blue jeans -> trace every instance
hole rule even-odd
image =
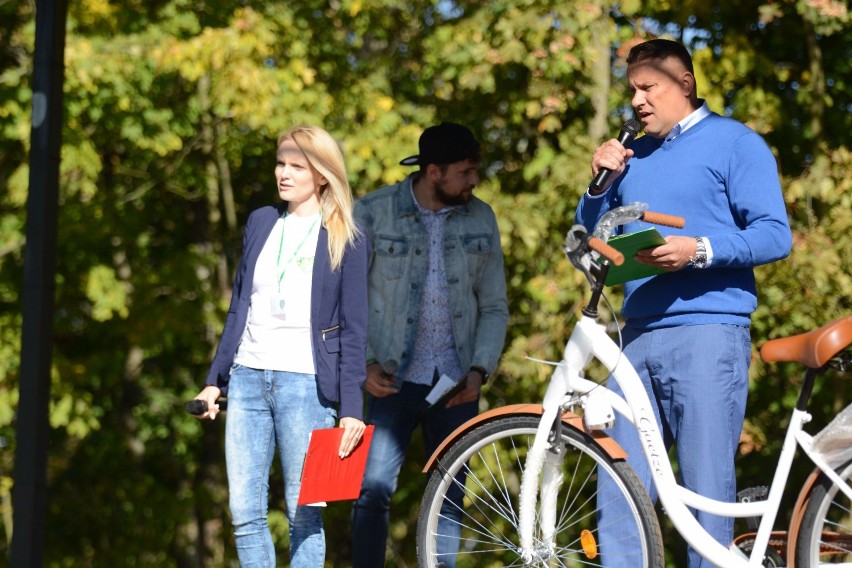
[[[384,566],[385,554],[389,523],[391,498],[397,486],[398,477],[413,430],[420,422],[423,433],[426,456],[430,456],[445,438],[460,425],[478,414],[478,400],[450,408],[436,407],[427,410],[427,404],[424,400],[431,387],[403,382],[399,393],[382,398],[368,397],[367,422],[375,426],[360,497],[353,506],[353,523],[352,532],[353,564],[355,568],[378,568]],[[450,518],[439,521],[439,533],[450,536],[439,541],[439,551],[448,553],[442,559],[447,567],[453,567],[458,544],[459,526],[462,492],[458,491],[454,497],[455,506],[448,504],[441,511]]]
[[[277,444],[283,473],[286,511],[289,526],[291,567],[313,568],[324,565],[325,543],[320,507],[297,506],[302,466],[312,429],[334,427],[336,416],[334,406],[321,395],[314,375],[255,369],[237,365],[232,372],[229,385],[225,441],[230,507],[238,556],[242,567],[272,568],[276,566],[275,548],[267,523],[269,475]]]
[[[748,388],[748,369],[751,357],[749,331],[747,327],[731,325],[697,325],[641,331],[624,328],[624,352],[642,380],[648,393],[667,448],[675,444],[682,485],[707,497],[729,502],[736,500],[736,483],[734,461],[743,424]],[[616,497],[616,489],[608,476],[600,476],[598,502],[603,504],[613,498],[615,504],[600,508],[598,522],[602,556],[606,567],[635,566],[636,562],[629,559],[630,550],[636,551],[635,534],[627,534],[619,518],[630,513]],[[607,431],[628,453],[628,462],[642,481],[653,501],[657,500],[657,493],[635,429],[625,420],[617,417],[615,426]],[[719,542],[727,546],[733,538],[733,519],[692,510],[700,524]],[[705,568],[713,566],[689,546],[687,562],[689,568]],[[621,394],[618,384],[610,378],[608,387]]]

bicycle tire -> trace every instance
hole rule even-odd
[[[518,497],[527,450],[531,446],[540,416],[507,416],[481,425],[454,442],[430,476],[418,518],[417,547],[419,566],[432,568],[443,565],[437,551],[437,528],[441,508],[458,472],[466,472],[465,495],[455,567],[460,568],[525,565],[519,554]],[[596,476],[599,469],[607,472],[615,480],[630,508],[631,516],[622,522],[636,526],[641,542],[640,558],[631,558],[627,564],[632,567],[662,568],[664,564],[662,536],[654,508],[641,482],[625,461],[612,459],[589,436],[566,426],[562,431],[562,444],[565,449],[562,470],[565,480],[557,497],[557,524],[556,547],[543,551],[546,556],[537,555],[531,566],[601,566],[601,555],[589,557],[589,534],[597,538],[596,501]],[[598,550],[607,544],[593,542]],[[535,533],[541,532],[536,518]],[[535,534],[536,543],[540,543],[540,534]],[[585,537],[586,547],[580,544]]]
[[[804,511],[797,535],[795,556],[797,568],[815,568],[819,566],[852,566],[852,507],[849,499],[824,473],[820,474],[810,490],[806,499],[807,504]],[[835,470],[848,484],[852,479],[852,459]]]

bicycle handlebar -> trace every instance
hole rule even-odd
[[[614,265],[619,266],[625,262],[624,254],[608,244],[609,239],[619,226],[640,220],[654,224],[680,228],[686,225],[683,217],[647,211],[647,203],[635,202],[610,209],[599,218],[591,235],[583,225],[576,224],[567,233],[563,251],[575,267],[584,272],[594,288],[600,284],[598,295],[602,289],[605,278],[601,279],[600,267],[589,253],[594,251]],[[594,295],[589,304],[593,309],[597,299]]]

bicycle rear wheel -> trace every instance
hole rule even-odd
[[[509,416],[480,425],[452,445],[431,475],[422,503],[418,522],[417,543],[419,565],[423,567],[452,566],[459,568],[525,565],[519,554],[518,497],[527,453],[532,444],[540,416]],[[626,535],[631,528],[642,543],[623,564],[638,568],[658,568],[664,565],[661,533],[654,509],[640,480],[625,462],[613,460],[582,432],[567,427],[562,429],[561,446],[564,450],[560,469],[564,479],[556,499],[556,533],[554,547],[543,543],[537,517],[535,525],[535,556],[530,566],[603,566],[599,550],[605,550],[606,542],[598,542],[597,511],[597,477],[602,470],[610,475],[620,490],[620,496],[628,505],[629,515],[616,521]],[[464,499],[459,521],[441,514],[442,507],[449,502],[447,492],[458,485],[459,474],[464,474]],[[458,552],[454,557],[439,553],[439,522],[442,518],[445,531],[449,522],[460,531],[457,542]]]
[[[815,568],[821,566],[843,566],[852,567],[852,509],[849,498],[822,472],[809,492],[807,503],[798,532],[796,544],[796,566],[803,568]],[[852,459],[835,471],[849,484],[852,479]]]

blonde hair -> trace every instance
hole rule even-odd
[[[322,221],[328,232],[328,248],[332,270],[338,269],[342,263],[346,247],[354,241],[358,234],[357,227],[353,217],[354,199],[348,180],[342,153],[333,137],[324,129],[314,126],[296,126],[279,136],[277,147],[287,140],[293,140],[306,157],[308,161],[328,182],[321,190],[320,199],[322,214]]]

